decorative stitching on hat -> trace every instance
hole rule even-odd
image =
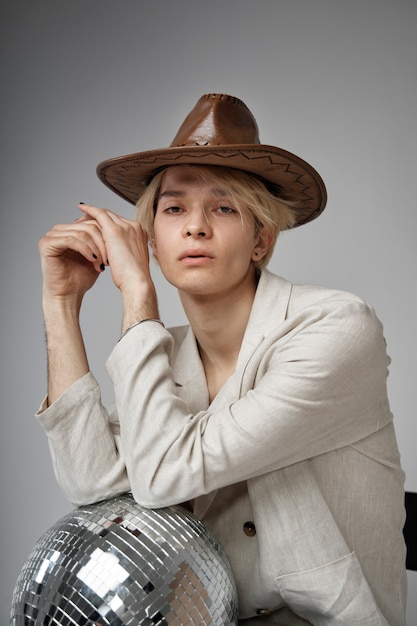
[[[307,211],[309,216],[319,214],[320,210],[314,211],[312,214],[310,203],[315,199],[307,190],[312,186],[303,181],[304,174],[292,170],[292,164],[285,161],[274,161],[271,156],[263,154],[255,156],[249,156],[238,151],[231,150],[229,154],[218,152],[213,152],[209,155],[215,158],[219,157],[226,160],[237,156],[242,157],[249,162],[254,160],[259,161],[265,160],[270,165],[275,167],[280,166],[285,173],[293,176],[293,183],[299,187],[297,194],[299,197],[299,201],[302,206],[294,209],[302,215]],[[131,197],[132,191],[132,187],[126,179],[120,176],[121,171],[128,175],[130,171],[134,171],[138,163],[145,164],[154,165],[157,170],[157,163],[161,160],[158,154],[153,158],[142,158],[137,156],[126,162],[123,166],[119,166],[119,171],[115,174],[109,167],[106,176],[114,183],[118,190],[124,190],[127,196]],[[167,167],[171,164],[175,164],[176,160],[184,158],[184,153],[177,154],[163,155],[163,160]],[[190,163],[201,158],[207,159],[208,156],[206,152],[196,153],[187,155],[190,159]],[[247,152],[253,154],[260,151],[248,149]]]
[[[225,94],[209,93],[211,94],[206,94],[201,97],[199,101],[205,101],[217,99],[220,101],[225,101],[232,104],[232,105],[236,105],[241,107],[248,111],[252,115],[249,108],[243,101],[236,97]]]

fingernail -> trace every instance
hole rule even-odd
[[[79,202],[80,205],[84,205],[86,203],[82,202]]]
[[[96,254],[94,253],[92,253],[93,258],[96,259],[98,258]]]
[[[105,270],[105,266],[104,263],[101,263],[100,268],[103,272]]]

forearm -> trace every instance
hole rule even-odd
[[[89,371],[89,367],[79,321],[79,305],[75,305],[65,299],[52,299],[44,298],[43,303],[47,349],[48,389],[48,404],[51,404],[67,390],[72,384],[83,376]]]

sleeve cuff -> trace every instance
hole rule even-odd
[[[46,395],[34,416],[43,423],[53,421],[80,403],[80,398],[83,398],[98,388],[98,384],[92,373],[89,372],[75,382],[56,400],[52,404],[48,406],[48,398]]]

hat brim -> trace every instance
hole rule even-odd
[[[323,181],[317,171],[301,158],[289,152],[277,147],[259,144],[243,144],[226,146],[189,146],[173,147],[136,153],[102,161],[97,167],[97,173],[102,182],[122,198],[135,205],[145,190],[146,183],[156,171],[169,166],[186,164],[203,165],[214,165],[233,168],[257,175],[281,187],[284,199],[296,203],[294,210],[296,217],[295,227],[313,220],[321,214],[325,207],[327,199],[326,189]]]

